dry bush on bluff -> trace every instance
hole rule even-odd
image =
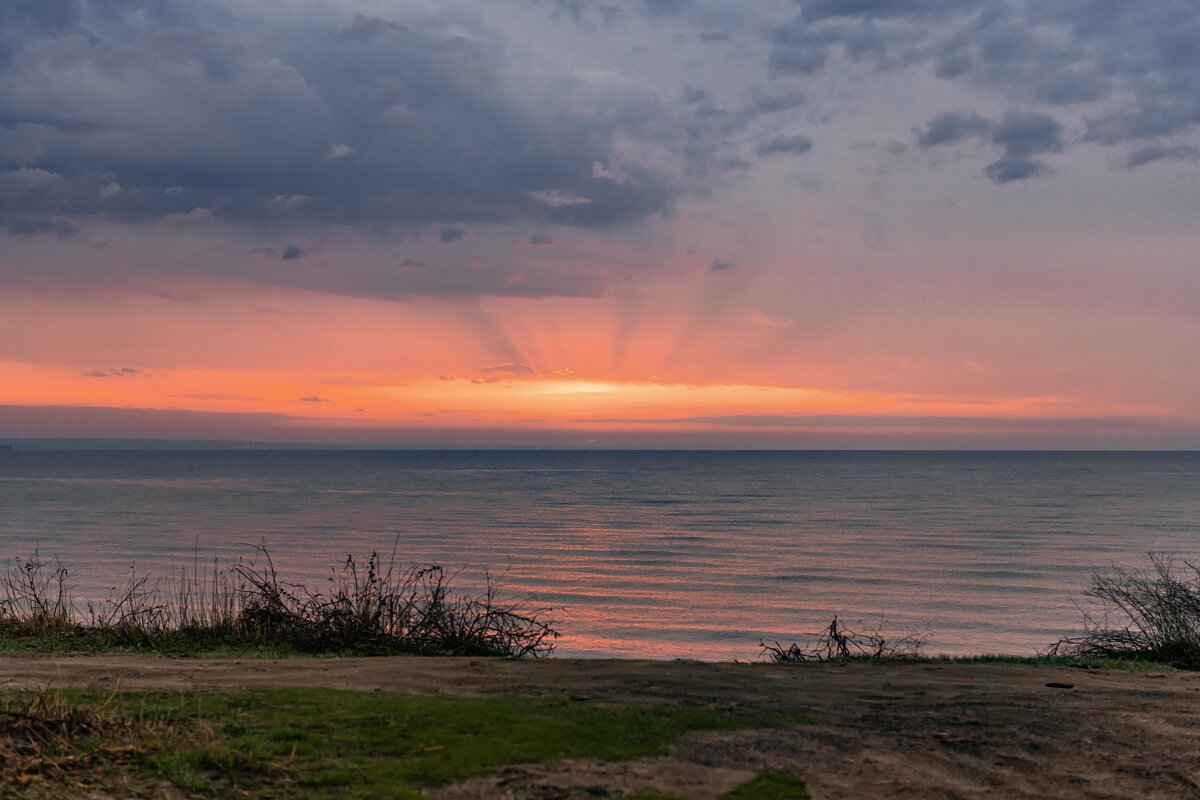
[[[1105,572],[1095,571],[1083,593],[1092,600],[1092,609],[1080,607],[1084,620],[1082,634],[1060,640],[1048,651],[1052,655],[1159,661],[1188,669],[1200,669],[1200,566],[1193,562],[1150,553],[1148,570],[1134,571],[1114,566]]]
[[[818,633],[805,634],[805,644],[793,643],[785,647],[777,642],[770,645],[760,641],[763,656],[774,663],[819,662],[857,658],[877,660],[912,658],[919,656],[926,639],[926,632],[905,630],[894,633],[885,632],[880,629],[856,631],[841,625],[836,615],[827,629]]]
[[[0,602],[0,636],[18,631],[27,636],[51,636],[69,632],[74,626],[70,597],[69,572],[61,563],[44,561],[36,551],[30,559],[18,559],[10,565],[0,581],[4,595]]]
[[[475,596],[453,593],[444,569],[437,565],[403,568],[373,552],[363,570],[352,556],[331,571],[324,592],[281,580],[267,551],[260,547],[256,559],[209,570],[180,568],[173,577],[152,581],[133,575],[124,588],[99,605],[91,604],[80,614],[71,602],[70,571],[59,562],[33,558],[16,561],[0,579],[0,639],[46,639],[56,646],[84,648],[122,647],[177,650],[258,647],[273,647],[302,652],[411,653],[457,655],[537,656],[549,654],[559,633],[543,617],[549,610],[530,607],[524,601],[503,599],[489,575],[484,590]]]

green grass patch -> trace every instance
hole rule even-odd
[[[810,800],[810,796],[803,781],[788,775],[771,773],[761,775],[723,795],[721,800]]]
[[[0,654],[17,656],[68,653],[106,653],[156,655],[171,657],[213,657],[273,659],[299,657],[348,656],[363,655],[358,651],[349,648],[344,651],[314,654],[283,645],[247,643],[207,636],[191,636],[181,632],[148,642],[113,641],[100,635],[84,634],[53,634],[33,636],[16,636],[0,637]]]
[[[673,706],[513,697],[482,698],[432,697],[311,689],[284,689],[207,695],[65,693],[71,706],[122,720],[123,729],[143,731],[119,759],[81,773],[65,772],[75,783],[105,791],[120,786],[125,796],[137,796],[166,781],[188,794],[213,797],[382,798],[420,798],[424,788],[442,786],[513,763],[581,758],[620,760],[665,754],[669,744],[688,731],[773,727],[804,722],[796,715],[720,707]],[[775,793],[731,797],[800,797]],[[34,782],[55,779],[51,773]]]

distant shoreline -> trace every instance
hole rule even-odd
[[[384,453],[388,452],[435,453],[508,453],[519,452],[623,454],[814,454],[878,455],[995,454],[1118,454],[1125,455],[1148,454],[1200,454],[1200,449],[1187,447],[1149,449],[1141,448],[779,448],[603,447],[595,446],[567,446],[508,444],[443,444],[384,442],[376,444],[337,442],[331,443],[187,439],[26,438],[9,437],[6,443],[0,443],[0,451],[43,452],[310,452]]]

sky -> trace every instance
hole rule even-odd
[[[756,0],[511,0],[422,2],[326,0],[6,0],[0,7],[0,437],[197,439],[432,446],[848,448],[1200,448],[1200,10],[1193,0]]]

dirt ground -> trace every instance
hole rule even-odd
[[[786,729],[687,734],[666,757],[619,763],[579,761],[512,766],[440,791],[441,798],[538,798],[615,795],[649,790],[710,799],[764,770],[787,771],[805,778],[814,798],[1200,798],[1200,674],[1135,672],[1002,664],[785,665],[609,660],[550,659],[539,661],[427,658],[303,659],[270,661],[79,655],[47,657],[0,656],[0,689],[88,686],[127,690],[195,691],[255,687],[304,686],[428,694],[483,695],[500,694],[733,705],[787,709],[808,715],[815,723]]]

